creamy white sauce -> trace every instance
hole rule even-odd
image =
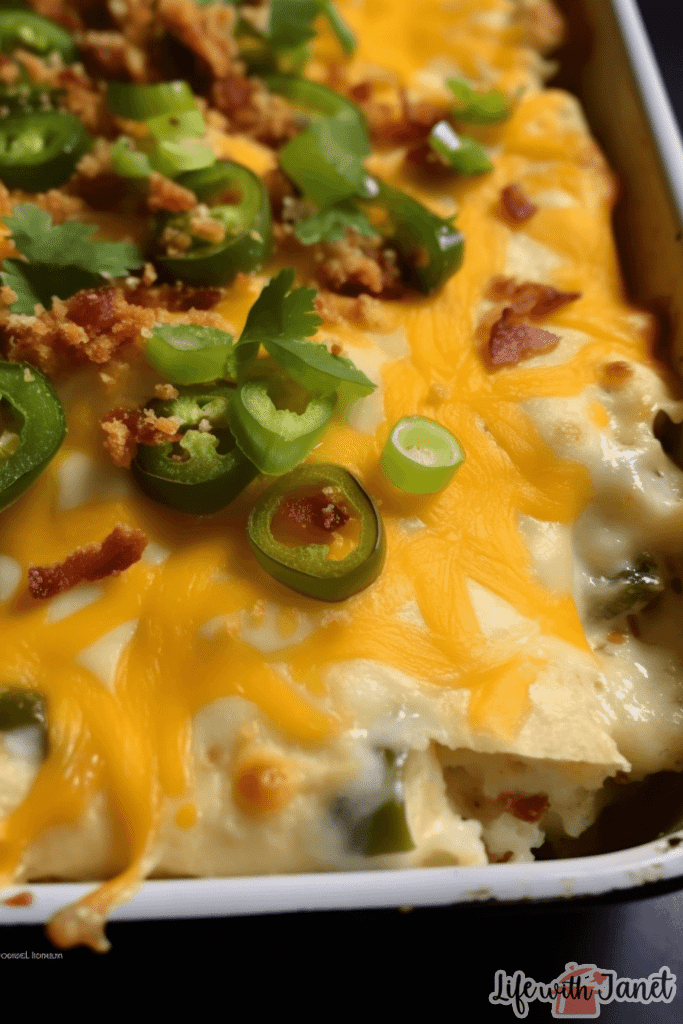
[[[14,595],[21,582],[22,576],[22,566],[13,558],[6,555],[0,555],[0,601],[9,601]]]
[[[76,658],[77,663],[94,674],[110,691],[114,693],[119,659],[134,636],[139,620],[135,618],[121,624],[81,651]]]

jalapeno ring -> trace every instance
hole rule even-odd
[[[307,596],[330,602],[341,601],[365,589],[379,577],[385,560],[386,546],[383,524],[377,507],[356,478],[344,468],[333,464],[305,464],[282,477],[263,494],[252,510],[248,522],[248,538],[252,551],[260,565],[276,580],[289,588]],[[360,532],[355,548],[345,557],[336,560],[329,557],[330,549],[326,544],[313,543],[291,546],[276,539],[272,531],[274,518],[285,498],[313,489],[330,489],[341,494],[344,504],[350,507],[360,526]]]
[[[247,272],[259,269],[269,257],[272,245],[272,233],[269,197],[261,181],[247,168],[231,161],[221,160],[208,167],[182,174],[175,180],[195,193],[199,201],[209,206],[211,217],[223,226],[226,235],[223,240],[215,245],[198,239],[182,256],[155,256],[155,264],[171,279],[199,285],[218,285],[229,284],[239,271]],[[188,215],[182,214],[159,219],[158,236],[169,226],[192,235]]]

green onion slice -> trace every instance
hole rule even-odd
[[[149,157],[145,154],[134,149],[130,140],[122,136],[116,142],[112,148],[110,161],[113,172],[122,177],[138,179],[146,179],[152,174],[153,170]]]
[[[511,110],[509,101],[505,94],[496,88],[483,93],[477,91],[463,79],[448,79],[447,85],[453,93],[459,105],[453,115],[456,120],[474,124],[493,124],[502,122],[510,116]]]
[[[194,138],[187,138],[180,141],[160,141],[155,148],[150,161],[159,172],[170,178],[175,178],[181,173],[203,169],[212,166],[215,162],[215,157],[210,147],[205,143]]]
[[[403,417],[393,428],[382,453],[380,462],[382,470],[391,483],[406,493],[415,494],[429,494],[438,492],[445,488],[466,456],[457,438],[441,425],[430,419],[420,416]]]
[[[217,380],[237,379],[233,335],[218,329],[199,325],[169,324],[157,324],[145,345],[145,358],[169,383],[186,385],[208,383]]]
[[[434,127],[429,136],[429,143],[433,150],[452,168],[462,174],[477,174],[486,172],[491,170],[493,166],[484,147],[475,140],[467,136],[459,136],[453,129],[447,121],[440,121]]]
[[[176,114],[197,109],[195,97],[186,81],[180,80],[150,85],[131,84],[112,81],[108,83],[107,90],[108,103],[112,111],[119,116],[131,120],[144,121],[161,115]]]

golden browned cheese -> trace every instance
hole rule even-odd
[[[2,879],[41,871],[26,853],[46,828],[77,823],[101,793],[111,819],[109,864],[117,873],[72,910],[56,918],[50,933],[56,942],[88,941],[102,949],[99,923],[153,867],[158,824],[172,806],[179,829],[196,828],[192,717],[216,699],[239,695],[297,750],[318,751],[354,724],[353,701],[331,701],[326,680],[329,667],[364,658],[398,669],[431,694],[437,689],[467,694],[466,727],[505,749],[529,713],[529,689],[545,662],[537,648],[484,635],[467,586],[471,580],[508,603],[539,632],[587,653],[589,647],[571,594],[547,590],[535,574],[517,521],[520,513],[544,522],[572,523],[592,496],[588,469],[551,451],[520,402],[529,398],[572,397],[595,383],[618,389],[631,362],[649,362],[649,322],[624,303],[611,231],[612,178],[567,94],[539,86],[542,63],[533,34],[548,24],[518,17],[520,6],[507,0],[350,0],[339,4],[360,41],[348,73],[353,81],[384,68],[404,86],[438,97],[450,69],[519,97],[507,123],[472,131],[493,148],[494,170],[481,176],[444,179],[432,187],[407,174],[400,149],[374,154],[367,166],[444,215],[456,214],[467,244],[464,264],[437,295],[377,302],[379,330],[330,321],[320,331],[364,367],[374,365],[382,384],[354,426],[337,419],[309,460],[344,463],[380,503],[389,545],[386,567],[375,585],[344,604],[343,614],[321,619],[316,603],[286,591],[259,570],[244,539],[247,514],[262,483],[256,483],[222,514],[194,521],[153,506],[127,486],[125,469],[115,485],[82,503],[68,493],[67,476],[79,470],[106,473],[97,418],[112,398],[70,388],[68,437],[53,464],[28,494],[2,515],[2,552],[22,566],[58,563],[79,545],[105,538],[119,522],[144,532],[159,557],[139,561],[118,577],[104,581],[94,602],[58,620],[42,605],[24,609],[11,600],[0,605],[4,680],[31,682],[49,700],[51,754],[22,804],[0,826]],[[505,273],[510,247],[543,271],[557,289],[582,295],[543,321],[548,330],[573,339],[555,359],[491,370],[482,359],[479,326],[491,277]],[[382,476],[377,461],[392,424],[408,413],[429,416],[457,435],[468,456],[450,487],[428,500],[397,493]],[[280,813],[306,784],[282,755],[248,742],[229,769],[239,812],[260,821]],[[316,627],[294,645],[265,655],[229,627],[210,632],[206,622],[270,614],[274,605],[281,632],[294,634],[306,615],[317,615]],[[268,273],[235,284],[219,310],[238,333]],[[516,227],[498,214],[501,190],[517,182],[539,210]],[[270,153],[245,138],[223,139],[222,151],[264,173],[271,165]],[[322,78],[327,63],[341,59],[332,36],[322,35],[310,74]],[[109,678],[98,675],[95,647],[107,640],[121,653]],[[398,621],[397,612],[414,601],[425,623]],[[596,400],[590,410],[595,426],[608,423],[605,408]],[[427,528],[405,528],[414,519]]]

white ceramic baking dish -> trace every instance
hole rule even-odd
[[[683,353],[683,149],[676,124],[634,0],[566,0],[563,6],[570,25],[578,32],[578,45],[569,49],[571,84],[580,95],[594,131],[623,183],[623,192],[614,221],[631,298],[661,314],[671,357],[680,372]],[[146,882],[132,900],[112,914],[112,920],[187,918],[317,910],[440,905],[486,900],[509,902],[614,895],[628,896],[651,890],[649,883],[659,883],[667,889],[683,887],[683,829],[670,835],[623,851],[584,857],[522,864],[495,864],[484,867],[446,867],[409,870],[217,879],[160,880]],[[87,894],[93,884],[45,883],[8,889],[4,897],[29,890],[34,900],[29,906],[9,906],[0,902],[0,924],[36,924],[47,921],[57,910]]]

